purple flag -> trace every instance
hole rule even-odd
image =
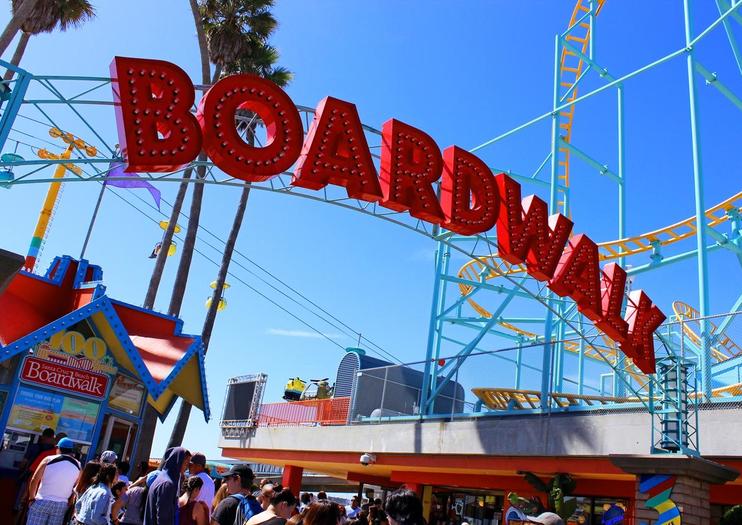
[[[150,193],[157,206],[160,210],[161,192],[148,182],[139,177],[137,173],[128,173],[124,172],[124,165],[120,163],[114,162],[109,165],[109,171],[106,177],[105,184],[116,187],[129,189],[140,188],[146,188]],[[126,180],[108,180],[112,178],[126,178]]]

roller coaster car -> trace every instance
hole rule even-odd
[[[306,387],[306,382],[299,377],[295,377],[290,379],[287,383],[285,387],[283,399],[287,401],[298,401],[302,399],[302,396]]]

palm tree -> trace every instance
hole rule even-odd
[[[61,31],[65,31],[71,27],[76,27],[95,16],[95,10],[88,0],[41,0],[36,3],[20,26],[22,33],[11,61],[12,65],[19,65],[29,40],[31,36],[46,32],[51,32],[58,26]],[[25,8],[29,0],[13,0],[12,4],[15,15]],[[11,70],[7,70],[4,76],[4,80],[10,80],[15,73]]]
[[[0,36],[0,55],[2,55],[7,49],[21,26],[28,18],[40,0],[24,0],[19,4],[13,3],[13,11],[11,19]]]
[[[192,165],[184,171],[183,175],[170,217],[168,227],[163,238],[161,249],[156,259],[143,305],[147,309],[153,308],[163,273],[169,249],[185,198],[193,170]],[[184,243],[179,268],[179,275],[183,291],[195,242],[195,232],[198,226],[198,217],[200,209],[203,184],[196,184],[188,227],[187,239],[189,243]],[[197,0],[188,0],[196,29],[202,73],[202,82],[205,86],[211,83],[210,64],[207,42],[200,7]],[[134,463],[138,464],[149,459],[153,439],[157,423],[157,413],[151,405],[146,404],[142,420],[142,426],[140,432],[140,443]],[[178,315],[182,302],[183,295],[181,292],[179,301],[175,303],[171,300],[169,311],[170,315]],[[184,256],[187,257],[187,263],[185,281],[180,274]],[[199,166],[197,172],[201,180],[205,175],[205,168]],[[191,224],[194,219],[194,203],[196,208],[195,229]],[[204,154],[198,156],[198,161],[206,161]]]
[[[251,73],[270,80],[282,87],[290,82],[292,75],[286,68],[275,65],[279,57],[277,50],[266,43],[278,24],[269,11],[273,0],[251,0],[239,2],[208,0],[203,8],[204,24],[208,38],[210,55],[216,66],[215,79],[223,71],[228,74],[241,73]],[[207,351],[215,322],[217,310],[235,246],[241,228],[250,192],[250,183],[245,183],[243,187],[231,229],[226,242],[212,298],[202,332],[202,339]],[[182,442],[191,410],[190,403],[182,402],[168,446],[179,446]],[[240,119],[248,124],[244,127],[246,142],[254,145],[256,124],[253,113],[245,112]],[[239,4],[241,8],[235,10],[235,4]],[[229,9],[218,9],[225,6]]]

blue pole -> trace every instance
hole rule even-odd
[[[617,88],[617,121],[618,165],[617,169],[618,181],[618,238],[623,240],[626,236],[626,188],[625,165],[624,128],[624,99],[623,84],[619,84]],[[616,373],[614,376],[614,394],[619,397],[624,397],[625,393],[625,382],[618,378],[618,374],[624,374],[625,364],[625,354],[616,350],[617,359],[616,366]],[[623,256],[618,259],[618,264],[623,267],[625,259]]]
[[[557,212],[557,198],[558,162],[559,114],[557,110],[559,95],[559,74],[560,52],[561,48],[559,34],[555,35],[554,67],[553,102],[552,112],[551,149],[550,206],[552,212]],[[548,292],[548,306],[545,323],[543,352],[542,361],[541,393],[540,408],[546,411],[549,407],[549,396],[551,388],[552,346],[551,340],[553,327],[552,293]]]
[[[692,42],[691,12],[690,0],[684,0],[684,18],[685,36],[687,48],[687,71],[689,98],[691,137],[696,220],[696,237],[698,254],[697,258],[699,303],[702,357],[701,361],[702,389],[706,398],[711,399],[711,360],[708,345],[708,324],[705,318],[709,311],[708,275],[706,245],[706,222],[704,200],[700,140],[698,134],[698,111],[694,75],[695,67]]]
[[[440,292],[443,273],[445,248],[443,243],[439,241],[437,246],[436,255],[436,268],[430,317],[428,339],[427,339],[425,363],[423,381],[420,398],[421,413],[427,405],[430,392],[433,356],[436,345],[436,336],[438,328],[438,313],[440,306]]]

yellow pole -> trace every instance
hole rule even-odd
[[[38,220],[26,259],[25,268],[29,271],[33,272],[35,268],[40,251],[41,245],[46,235],[49,223],[57,201],[62,184],[61,179],[65,176],[66,168],[64,163],[59,163],[54,174],[53,179],[60,179],[60,182],[53,182],[51,183]],[[60,159],[66,160],[70,158],[74,147],[74,143],[70,143],[64,152],[60,155]]]

